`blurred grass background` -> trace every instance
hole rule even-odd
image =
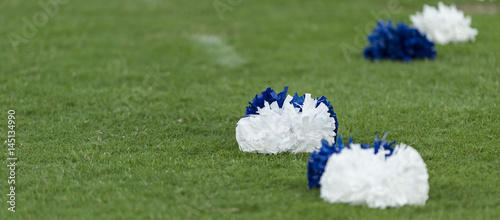
[[[17,152],[16,213],[7,212],[7,161],[3,159],[0,219],[302,219],[306,218],[365,219],[500,219],[499,126],[500,68],[497,63],[500,49],[500,33],[497,29],[500,12],[499,2],[457,1],[453,2],[472,17],[472,26],[480,31],[475,42],[438,46],[437,61],[420,60],[408,63],[386,61],[373,63],[363,59],[362,49],[366,44],[363,30],[388,15],[395,21],[409,22],[409,15],[421,10],[424,2],[436,6],[434,1],[358,1],[336,2],[284,0],[243,0],[220,18],[212,1],[167,1],[153,0],[67,1],[42,27],[36,27],[36,34],[13,50],[10,39],[11,33],[22,36],[24,18],[30,20],[44,9],[35,1],[5,0],[0,3],[0,80],[0,134],[7,136],[7,110],[16,110]],[[306,165],[309,154],[260,155],[240,152],[234,136],[235,123],[243,116],[248,101],[269,86],[277,90],[289,85],[291,93],[312,93],[313,97],[325,95],[331,102],[338,116],[340,135],[364,143],[371,142],[376,135],[390,131],[388,139],[409,144],[419,151],[428,166],[431,188],[427,204],[422,207],[409,206],[398,209],[377,210],[323,202],[319,197],[319,191],[307,189]],[[196,36],[205,36],[221,40],[230,53],[213,45],[200,43]],[[240,57],[244,62],[229,66],[220,61],[221,53]],[[341,44],[359,49],[343,53]],[[2,152],[7,157],[7,144]]]

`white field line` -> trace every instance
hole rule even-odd
[[[197,35],[192,37],[193,40],[205,47],[207,51],[217,63],[224,66],[235,67],[243,64],[247,61],[240,56],[238,54],[231,46],[226,44],[222,39],[216,36],[210,35]]]

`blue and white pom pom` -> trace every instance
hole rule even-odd
[[[471,16],[465,16],[463,11],[457,9],[455,5],[447,6],[440,2],[439,2],[437,10],[434,6],[423,5],[423,11],[410,16],[410,19],[415,27],[427,35],[430,40],[443,45],[452,42],[454,43],[470,41],[475,41],[475,37],[478,33],[477,29],[471,28]]]
[[[335,145],[322,141],[322,147],[318,152],[314,152],[309,159],[308,170],[309,187],[320,187],[320,197],[326,201],[333,203],[346,203],[354,205],[366,205],[371,208],[400,207],[406,205],[424,205],[428,198],[429,187],[427,170],[426,165],[417,151],[408,145],[399,144],[392,148],[393,143],[389,143],[385,140],[378,140],[378,135],[372,147],[368,145],[354,144],[351,139],[348,145],[344,146],[340,138]]]
[[[373,61],[384,59],[400,60],[408,62],[413,59],[422,58],[435,59],[437,52],[434,43],[428,40],[426,36],[414,28],[410,28],[406,23],[397,23],[395,29],[391,20],[388,20],[386,24],[384,21],[379,21],[371,34],[367,38],[370,44],[364,50],[364,54],[365,58]]]
[[[331,142],[335,142],[338,126],[336,115],[330,102],[324,97],[312,99],[310,93],[303,96],[294,95],[294,96],[287,95],[288,87],[285,87],[283,92],[276,94],[276,92],[270,88],[255,97],[246,110],[245,116],[238,121],[236,129],[236,137],[240,150],[247,152],[253,152],[269,154],[275,154],[285,152],[299,153],[300,152],[313,152],[319,148],[318,144],[323,138]]]

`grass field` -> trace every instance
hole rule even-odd
[[[373,63],[363,59],[362,48],[365,44],[365,26],[371,27],[380,15],[389,14],[393,20],[409,22],[409,15],[422,10],[423,1],[394,2],[353,0],[340,2],[285,0],[244,0],[221,15],[214,8],[214,1],[108,0],[68,1],[50,16],[43,17],[44,10],[35,1],[5,0],[0,2],[0,111],[0,140],[7,140],[7,110],[16,110],[16,213],[8,211],[8,178],[7,144],[2,145],[2,163],[0,185],[0,219],[319,219],[500,219],[500,96],[500,60],[499,2],[458,0],[456,4],[472,16],[472,26],[480,31],[475,42],[437,46],[437,60],[406,63],[386,61]],[[269,86],[277,90],[289,85],[291,93],[312,93],[313,97],[324,95],[332,102],[340,123],[339,132],[342,137],[353,137],[356,142],[371,143],[376,134],[390,132],[388,139],[409,144],[419,151],[428,166],[430,190],[426,206],[382,210],[327,203],[320,199],[318,190],[307,190],[306,166],[309,154],[262,155],[240,152],[235,137],[235,124],[244,114],[248,101]],[[39,25],[25,31],[23,17],[32,22],[34,15]],[[14,50],[11,33],[24,38]]]

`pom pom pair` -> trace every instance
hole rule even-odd
[[[406,205],[424,205],[428,197],[429,185],[426,165],[416,150],[409,146],[401,144],[391,147],[395,142],[389,143],[385,140],[378,140],[378,135],[372,147],[368,145],[355,144],[350,140],[348,145],[344,146],[340,138],[335,145],[322,140],[322,146],[320,150],[311,154],[308,165],[308,171],[309,187],[320,187],[320,196],[326,201],[333,203],[347,203],[355,205],[366,205],[371,208],[400,207]]]
[[[410,15],[410,19],[414,26],[427,35],[429,39],[439,44],[443,44],[471,41],[475,41],[475,37],[478,33],[477,30],[470,27],[471,23],[471,16],[465,16],[463,11],[457,9],[454,5],[448,6],[439,1],[437,10],[435,7],[424,5],[422,12],[418,12],[414,15]]]
[[[422,58],[435,59],[437,53],[433,42],[429,41],[426,36],[414,28],[410,28],[406,23],[400,23],[396,24],[396,29],[393,25],[391,20],[388,20],[386,24],[383,20],[378,22],[376,27],[368,37],[370,45],[365,48],[364,55],[366,59],[375,60],[387,59],[407,61],[408,62],[413,59]]]
[[[323,139],[333,142],[335,141],[338,127],[337,118],[332,106],[325,97],[312,99],[310,94],[306,94],[302,96],[298,96],[296,92],[294,96],[287,95],[288,87],[285,87],[283,92],[277,93],[270,88],[255,97],[247,108],[245,116],[239,120],[236,129],[236,137],[240,150],[248,152],[253,152],[271,154],[275,154],[283,152],[290,152],[294,153],[305,152],[312,152],[319,148],[318,143]]]

